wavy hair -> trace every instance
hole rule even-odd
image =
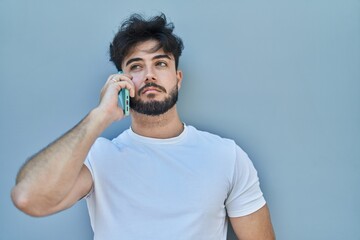
[[[110,45],[110,59],[115,65],[118,70],[122,70],[121,66],[124,59],[137,44],[149,40],[156,40],[158,44],[153,50],[154,52],[162,48],[165,53],[170,53],[174,56],[176,69],[178,68],[179,58],[184,47],[181,39],[173,33],[174,25],[172,22],[167,23],[166,17],[162,12],[159,16],[155,16],[147,20],[141,15],[137,14],[133,14],[126,20],[122,24]]]

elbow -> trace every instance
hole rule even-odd
[[[51,214],[50,212],[45,209],[40,205],[31,200],[31,197],[23,191],[19,190],[17,186],[16,186],[12,189],[11,194],[11,198],[14,205],[21,211],[28,215],[35,217],[41,217],[46,216]]]

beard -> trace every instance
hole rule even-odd
[[[160,115],[165,113],[175,105],[178,99],[178,89],[177,84],[171,91],[169,96],[164,99],[163,101],[153,100],[146,102],[140,99],[134,99],[136,98],[131,99],[130,103],[130,107],[135,111],[139,113],[151,116],[155,116]]]

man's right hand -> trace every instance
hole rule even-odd
[[[115,121],[121,120],[124,116],[123,109],[119,106],[118,101],[118,94],[121,89],[128,88],[131,98],[135,96],[135,87],[132,81],[132,76],[125,74],[114,74],[109,76],[106,82],[101,91],[100,98],[100,102],[97,108],[102,114],[105,114],[107,120],[111,123]]]

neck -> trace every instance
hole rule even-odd
[[[158,138],[162,139],[175,137],[181,134],[184,128],[183,124],[180,119],[175,105],[173,108],[169,109],[166,113],[156,116],[151,116],[139,113],[132,111],[131,113],[132,117],[132,121],[131,126],[133,131],[138,134],[142,136],[154,138]]]

